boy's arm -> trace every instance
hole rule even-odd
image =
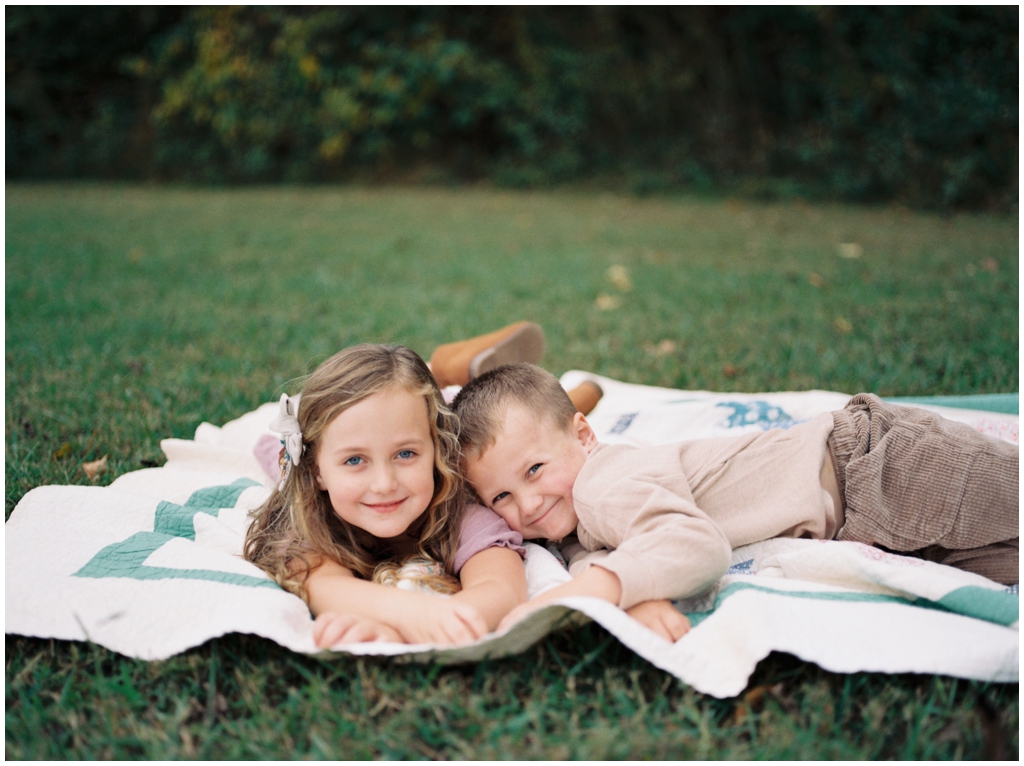
[[[621,586],[618,576],[598,565],[588,567],[582,574],[568,582],[546,591],[528,602],[512,610],[500,623],[497,630],[502,630],[521,620],[525,615],[550,602],[557,599],[576,596],[588,596],[600,598],[618,606],[621,595]]]
[[[589,596],[601,598],[617,606],[621,597],[621,586],[617,575],[595,564],[569,582],[551,589],[510,612],[499,626],[499,630],[507,628],[544,604],[560,598],[575,596]],[[676,610],[671,601],[659,599],[641,602],[626,610],[627,614],[668,641],[675,642],[689,631],[690,623],[687,617]]]
[[[404,641],[411,643],[469,643],[487,634],[489,626],[475,605],[432,594],[406,591],[356,578],[351,571],[332,559],[322,557],[320,563],[310,571],[304,583],[309,599],[310,610],[316,617],[328,613],[354,615],[383,623],[396,631]]]
[[[612,482],[591,504],[577,500],[576,505],[582,525],[585,521],[589,547],[605,547],[610,549],[607,555],[594,561],[583,573],[599,567],[616,574],[621,588],[619,606],[626,610],[644,601],[685,598],[707,591],[727,571],[731,560],[731,546],[722,528],[696,505],[685,477],[680,474],[666,476],[645,474],[638,471]]]
[[[473,555],[462,568],[459,574],[463,589],[454,595],[454,599],[474,606],[483,618],[488,630],[493,631],[506,614],[526,601],[527,587],[525,571],[522,558],[516,551],[503,547],[491,547]]]

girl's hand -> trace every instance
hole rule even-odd
[[[422,593],[423,599],[403,620],[400,629],[403,639],[409,643],[463,644],[470,643],[488,634],[488,626],[480,612],[474,605],[447,597],[443,597]]]
[[[669,600],[651,600],[641,602],[626,610],[627,614],[662,637],[673,643],[687,633],[691,627],[688,618],[677,610]]]
[[[325,612],[316,617],[313,628],[314,641],[319,648],[331,648],[337,644],[382,641],[402,643],[403,639],[399,633],[389,626],[372,619],[356,615]]]
[[[318,566],[309,573],[305,582],[311,609],[318,616],[314,635],[318,646],[331,646],[340,640],[353,641],[383,640],[418,643],[459,644],[472,642],[488,633],[488,626],[477,605],[452,597],[448,598],[433,594],[407,591],[358,579],[346,568],[331,559],[322,558]]]

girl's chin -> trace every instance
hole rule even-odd
[[[382,539],[387,539],[400,537],[409,534],[415,534],[416,530],[414,528],[416,519],[409,520],[405,519],[383,519],[377,521],[377,523],[369,524],[367,530],[376,537]]]
[[[406,536],[416,536],[420,534],[426,513],[424,512],[411,519],[404,514],[386,515],[374,515],[368,518],[364,515],[351,520],[342,519],[362,533],[368,534],[380,540],[386,540]]]

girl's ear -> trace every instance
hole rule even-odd
[[[323,491],[327,491],[327,488],[320,475],[318,466],[314,466],[314,474],[315,482],[318,488]]]

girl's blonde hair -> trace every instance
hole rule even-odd
[[[464,497],[462,483],[455,467],[459,462],[456,417],[446,405],[435,380],[425,362],[414,351],[402,346],[363,344],[343,350],[321,364],[303,385],[298,415],[305,450],[298,466],[293,466],[282,488],[275,488],[268,500],[251,514],[253,518],[245,539],[244,557],[264,570],[282,587],[308,601],[304,583],[310,569],[320,564],[321,556],[330,557],[362,578],[372,579],[378,566],[401,558],[402,553],[389,550],[384,542],[349,524],[335,514],[327,492],[317,487],[317,459],[322,435],[330,423],[343,411],[372,395],[397,386],[424,397],[427,404],[430,431],[434,447],[434,493],[427,510],[409,529],[418,537],[418,554],[443,564],[446,573],[451,573],[458,539]]]

